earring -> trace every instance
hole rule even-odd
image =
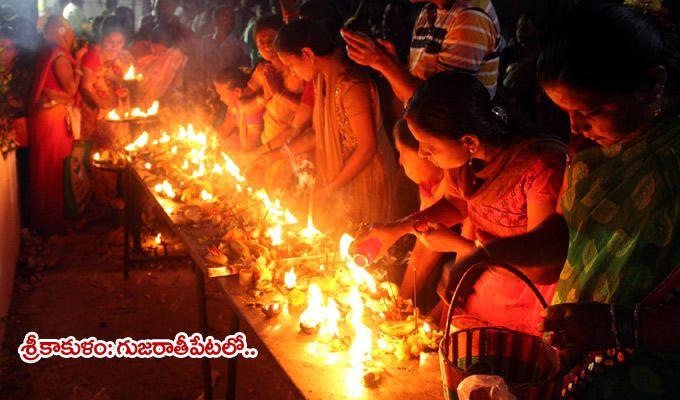
[[[474,151],[471,147],[469,150],[470,154],[468,161],[468,166],[472,166],[473,162],[473,157]]]

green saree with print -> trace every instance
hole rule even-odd
[[[661,119],[645,134],[628,142],[606,147],[596,146],[577,153],[566,171],[567,187],[562,197],[562,207],[569,230],[569,252],[552,303],[599,302],[633,308],[636,304],[645,302],[651,293],[672,275],[680,263],[680,238],[678,223],[680,219],[680,117],[674,116]],[[626,358],[626,362],[607,370],[596,378],[581,397],[588,399],[656,399],[677,398],[680,394],[680,354],[650,354],[643,351]]]

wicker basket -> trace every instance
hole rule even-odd
[[[451,333],[451,322],[456,302],[461,289],[475,272],[489,267],[488,262],[472,266],[462,277],[455,290],[448,310],[445,334],[439,346],[440,367],[443,381],[445,400],[457,400],[457,388],[460,382],[469,376],[477,374],[489,374],[503,377],[513,394],[520,400],[551,400],[557,398],[560,388],[559,373],[560,369],[558,351],[538,337],[500,327],[479,327],[464,329]],[[493,263],[494,267],[508,270],[529,286],[544,308],[548,306],[540,293],[527,277],[512,266]]]

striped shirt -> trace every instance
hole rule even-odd
[[[409,70],[415,76],[421,79],[426,79],[439,72],[450,70],[461,71],[475,75],[488,90],[491,96],[495,96],[499,64],[500,26],[495,10],[490,0],[457,0],[447,9],[442,9],[430,2],[422,10],[415,24],[409,59]]]

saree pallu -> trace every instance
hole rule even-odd
[[[343,104],[343,97],[353,85],[364,85],[370,98],[370,109],[362,111],[371,113],[373,121],[376,144],[376,153],[359,173],[347,184],[332,194],[327,204],[314,204],[315,221],[319,220],[322,227],[329,229],[347,231],[363,222],[384,222],[393,219],[395,190],[396,164],[393,152],[384,129],[380,112],[380,101],[375,84],[359,72],[351,70],[344,72],[333,70],[328,75],[320,74],[315,83],[315,99],[313,123],[316,138],[315,157],[317,168],[317,180],[323,187],[331,182],[342,170],[356,148],[356,135],[352,130],[346,110]]]
[[[569,250],[553,303],[599,302],[632,308],[637,303],[646,302],[649,295],[671,275],[680,262],[680,237],[678,233],[680,210],[680,117],[675,116],[662,119],[644,135],[629,142],[607,147],[593,147],[578,153],[567,170],[567,188],[562,198],[562,206],[569,229]],[[676,399],[680,390],[680,354],[653,354],[642,351],[628,358],[623,365],[607,370],[590,384],[582,399]]]
[[[28,120],[31,144],[30,149],[30,175],[29,179],[31,191],[30,202],[30,220],[32,227],[42,233],[61,233],[65,230],[64,211],[64,160],[71,155],[74,142],[73,137],[68,129],[66,122],[67,111],[63,105],[57,105],[50,108],[43,108],[33,113]]]
[[[31,193],[29,204],[30,223],[31,227],[44,234],[64,233],[66,226],[64,216],[64,160],[70,155],[73,148],[74,140],[69,127],[67,106],[49,100],[44,94],[44,89],[62,90],[53,71],[53,63],[59,57],[66,57],[73,63],[75,62],[68,52],[60,48],[54,48],[48,53],[42,54],[37,64],[38,78],[32,94],[28,124],[30,147],[30,164],[29,182]]]

